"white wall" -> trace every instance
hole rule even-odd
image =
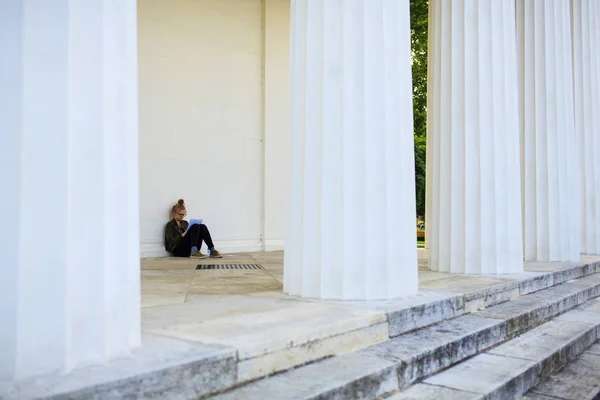
[[[287,112],[288,42],[286,29],[289,25],[289,0],[138,0],[139,37],[140,166],[141,250],[143,257],[164,255],[163,228],[168,219],[170,206],[180,197],[186,200],[189,217],[203,218],[211,230],[217,246],[222,252],[256,250],[263,248],[263,233],[275,247],[282,248],[285,222],[284,206],[287,194]],[[264,61],[265,43],[263,24],[265,12],[273,16],[266,31],[274,33],[272,40],[267,40],[267,62]],[[263,85],[263,65],[268,71],[267,84]],[[265,113],[265,94],[268,100]],[[263,137],[267,139],[263,149]]]
[[[285,233],[287,219],[285,206],[288,200],[289,185],[291,170],[290,158],[291,154],[291,136],[289,120],[289,56],[290,0],[267,0],[265,7],[266,22],[265,49],[266,53],[265,62],[265,198],[265,250],[278,250],[283,249],[283,240]]]
[[[141,231],[142,255],[153,255],[162,249],[162,229],[167,220],[169,207],[181,196],[186,200],[189,216],[204,218],[220,248],[226,251],[260,247],[262,198],[262,115],[263,109],[261,76],[263,47],[262,30],[262,6],[260,0],[139,0],[140,131]]]

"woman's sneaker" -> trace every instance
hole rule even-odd
[[[199,251],[195,252],[193,252],[190,257],[192,257],[202,259],[207,258],[207,255],[204,254]]]
[[[210,250],[210,256],[208,257],[213,258],[222,258],[222,255],[216,250],[212,250],[211,252]]]

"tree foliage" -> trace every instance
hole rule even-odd
[[[428,0],[410,0],[410,21],[411,27],[412,61],[413,99],[414,125],[415,175],[416,173],[416,215],[425,215],[425,194],[426,154],[426,134],[427,112],[427,61],[428,39]]]
[[[425,216],[425,194],[426,184],[425,180],[426,174],[426,136],[418,136],[415,132],[414,139],[415,163],[416,203],[416,216]]]

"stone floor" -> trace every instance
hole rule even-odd
[[[142,260],[142,309],[201,301],[209,308],[229,299],[243,299],[249,296],[262,298],[281,299],[300,301],[312,301],[284,295],[282,291],[283,285],[283,252],[268,252],[225,254],[223,259],[148,258]],[[566,267],[570,263],[525,263],[525,274],[484,276],[480,275],[452,275],[427,270],[427,250],[419,249],[419,289],[430,291],[442,291],[452,293],[462,293],[512,281],[520,280],[537,272],[547,272]],[[260,264],[265,270],[195,270],[197,264]],[[598,259],[590,256],[582,256],[582,262]]]
[[[320,301],[289,296],[282,293],[283,268],[283,252],[249,253],[225,255],[223,259],[206,259],[202,260],[165,258],[145,259],[142,263],[142,324],[145,333],[198,342],[227,345],[238,349],[240,360],[255,358],[287,349],[299,343],[307,343],[316,338],[328,337],[351,331],[360,337],[341,344],[335,342],[336,349],[343,353],[345,345],[348,351],[386,339],[389,331],[378,326],[386,321],[386,309],[397,309],[430,302],[435,300],[497,286],[575,265],[567,263],[525,263],[525,272],[517,275],[483,276],[445,274],[427,270],[427,251],[419,249],[419,295],[404,299],[363,302]],[[195,270],[196,264],[233,263],[261,264],[265,270]],[[251,365],[245,373],[248,379],[265,373],[260,365]],[[599,259],[583,256],[580,264]]]
[[[192,300],[195,296],[210,295],[246,295],[265,292],[278,293],[282,291],[283,273],[283,252],[271,252],[267,253],[248,253],[226,254],[220,259],[155,258],[142,260],[142,308],[181,303]],[[195,270],[197,264],[261,264],[265,270]]]

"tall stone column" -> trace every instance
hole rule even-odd
[[[433,43],[430,55],[430,97],[428,143],[429,215],[427,219],[430,265],[431,270],[456,273],[478,273],[491,274],[520,272],[523,267],[522,256],[519,128],[515,10],[514,0],[432,0]]]
[[[0,4],[0,120],[2,143],[0,150],[0,181],[3,189],[0,204],[4,214],[4,224],[0,237],[3,276],[0,282],[0,378],[19,379],[52,372],[67,372],[75,368],[106,361],[125,354],[140,343],[140,305],[138,168],[136,0],[43,1],[37,0],[4,0]]]
[[[441,38],[439,37],[440,31],[433,22],[436,14],[436,2],[430,0],[428,10],[428,69],[427,73],[428,77],[427,82],[427,110],[435,110],[435,102],[437,98],[435,94],[434,73],[435,69],[433,59],[430,55],[435,53],[436,50],[435,45],[440,42]],[[431,208],[432,186],[433,176],[432,157],[428,157],[431,153],[427,152],[426,163],[426,188],[425,211],[425,248],[429,249],[429,245],[430,241],[429,237],[430,233],[428,218],[431,214]],[[429,147],[433,141],[434,136],[432,132],[435,125],[435,114],[432,112],[427,112],[427,119],[426,143]]]
[[[415,224],[415,192],[409,23],[409,0],[292,0],[291,61],[292,107],[292,186],[289,231],[286,241],[284,291],[293,295],[332,299],[385,299],[415,294],[418,288]]]
[[[580,244],[579,239],[579,168],[576,149],[574,123],[570,5],[569,0],[535,1],[517,0],[517,33],[519,73],[521,144],[524,255],[526,261],[579,261]]]
[[[571,0],[573,59],[574,102],[575,116],[575,128],[577,144],[577,160],[579,164],[581,181],[580,185],[581,237],[581,252],[588,254],[600,254],[600,75],[600,3],[596,0]]]

